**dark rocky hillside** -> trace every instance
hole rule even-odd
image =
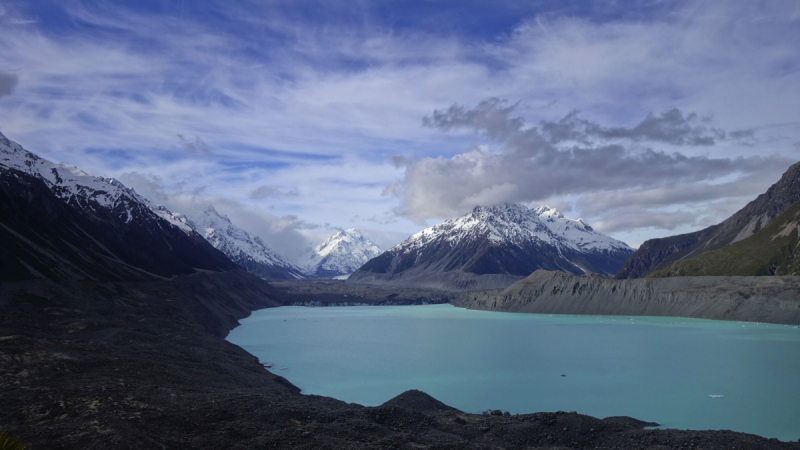
[[[251,255],[241,252],[233,253],[228,257],[235,263],[249,272],[267,281],[292,280],[297,278],[297,271],[291,269],[284,266],[272,264],[268,264],[254,260]]]
[[[125,205],[131,212],[131,219],[127,222],[121,217],[128,217],[116,208],[105,208],[87,199],[88,207],[81,207],[60,198],[40,179],[17,170],[0,168],[0,281],[18,281],[39,278],[55,280],[77,279],[92,280],[141,280],[165,278],[193,273],[197,270],[224,271],[237,267],[228,258],[196,233],[188,234],[150,211],[145,206],[132,202]]]
[[[1,429],[30,445],[30,449],[193,449],[204,448],[255,449],[533,449],[678,449],[683,448],[800,449],[800,443],[788,443],[730,431],[687,431],[643,429],[650,423],[623,417],[599,419],[571,412],[544,412],[506,416],[499,409],[485,415],[460,412],[420,392],[407,392],[376,407],[365,407],[325,397],[302,395],[298,388],[266,370],[255,357],[221,338],[250,310],[279,304],[267,284],[252,275],[239,270],[219,273],[204,272],[167,281],[114,282],[70,281],[57,283],[40,280],[0,285],[0,416]]]
[[[664,269],[676,261],[696,256],[708,251],[714,250],[745,239],[767,225],[776,217],[800,199],[800,163],[796,163],[785,172],[779,181],[735,214],[721,223],[693,233],[649,240],[643,243],[627,260],[624,265],[616,274],[616,278],[622,279],[643,277],[652,272]]]

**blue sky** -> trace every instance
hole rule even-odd
[[[362,1],[0,1],[0,131],[32,151],[53,160],[70,162],[94,174],[116,177],[172,209],[187,212],[212,204],[285,255],[320,240],[338,227],[359,227],[385,248],[427,225],[464,213],[476,205],[508,201],[549,204],[635,246],[648,238],[691,231],[719,222],[767,188],[800,154],[800,3],[793,1],[606,1]]]

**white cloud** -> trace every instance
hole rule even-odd
[[[800,22],[795,1],[751,2],[681,2],[663,17],[598,21],[551,15],[525,19],[513,33],[488,41],[385,28],[378,25],[312,27],[275,14],[259,14],[229,2],[214,7],[232,23],[253,23],[285,39],[277,46],[175,16],[143,15],[106,6],[69,3],[72,19],[125,34],[75,33],[55,36],[36,23],[9,22],[10,11],[0,19],[0,69],[21,77],[12,95],[0,98],[0,126],[10,138],[51,159],[69,161],[92,172],[111,176],[133,171],[160,177],[169,192],[200,192],[203,198],[227,199],[247,209],[278,217],[295,217],[307,223],[368,227],[384,232],[415,232],[419,225],[403,219],[391,223],[384,215],[413,195],[417,220],[460,213],[466,204],[532,197],[519,195],[531,186],[523,172],[512,176],[502,170],[503,150],[488,137],[457,131],[448,135],[420,126],[422,117],[455,103],[473,105],[490,96],[521,101],[516,113],[532,126],[579,109],[581,118],[609,129],[634,128],[649,114],[676,109],[713,117],[713,126],[727,131],[756,130],[748,145],[716,138],[714,146],[681,146],[683,156],[715,159],[775,155],[798,160],[800,152],[792,143],[800,141]],[[685,214],[703,205],[674,201],[673,223],[654,221],[646,232],[653,236],[699,226]],[[479,189],[444,198],[436,190],[450,190],[463,174],[489,180]],[[756,196],[775,171],[773,167],[739,192],[742,199]],[[250,194],[265,186],[291,195],[250,198]],[[609,229],[626,236],[626,227],[592,212]],[[550,190],[539,195],[546,201],[563,199],[576,193]],[[651,145],[669,155],[675,150],[667,141]],[[548,176],[563,175],[551,183],[562,185],[570,175],[554,169]],[[618,183],[620,197],[633,187],[633,183]],[[705,208],[719,220],[727,209]],[[590,170],[572,174],[581,179],[594,177]],[[395,197],[382,195],[386,185],[391,184]],[[578,214],[587,203],[571,200]],[[430,188],[413,191],[420,181]],[[242,213],[242,220],[262,220]]]

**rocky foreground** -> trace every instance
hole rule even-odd
[[[239,271],[184,276],[168,282],[135,282],[113,283],[32,281],[0,284],[0,429],[29,444],[30,449],[62,448],[67,449],[215,448],[238,449],[269,448],[344,449],[390,448],[403,449],[523,449],[546,448],[571,449],[800,449],[800,445],[728,431],[706,432],[644,429],[649,424],[629,418],[598,419],[570,412],[553,412],[519,415],[467,414],[449,407],[420,392],[410,391],[377,407],[364,407],[324,397],[302,395],[297,387],[266,370],[256,358],[223,338],[250,310],[282,304],[280,292],[263,283],[253,283],[252,276]]]
[[[456,306],[484,310],[552,314],[575,314],[667,316],[787,324],[800,324],[800,277],[691,277],[620,280],[594,275],[577,276],[561,272],[539,271],[505,289],[464,292],[453,302]]]

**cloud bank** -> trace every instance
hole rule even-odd
[[[631,127],[609,127],[581,118],[578,112],[573,111],[557,121],[543,121],[528,127],[523,118],[515,115],[519,105],[491,97],[470,108],[457,104],[424,117],[422,125],[446,132],[467,131],[489,139],[500,147],[494,151],[484,144],[449,158],[422,158],[408,165],[401,181],[389,187],[388,192],[402,201],[395,213],[422,224],[428,220],[462,214],[479,205],[488,205],[506,201],[530,203],[544,202],[549,199],[571,197],[580,211],[596,221],[599,229],[609,232],[647,227],[673,229],[680,224],[691,223],[700,224],[700,220],[687,211],[677,213],[666,210],[672,206],[720,200],[751,192],[753,179],[773,177],[794,162],[789,158],[774,155],[730,158],[687,155],[677,151],[669,152],[648,147],[653,144],[700,147],[711,146],[720,141],[753,136],[750,132],[729,132],[711,125],[711,120],[673,108],[657,114],[651,113]],[[731,176],[737,181],[720,183]]]

